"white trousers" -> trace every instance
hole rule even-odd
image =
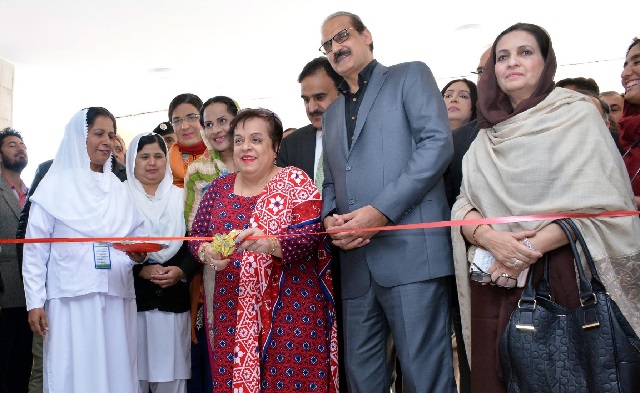
[[[187,380],[182,379],[166,382],[150,382],[141,380],[139,381],[140,389],[140,393],[186,393],[187,385]]]

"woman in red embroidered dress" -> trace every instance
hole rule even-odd
[[[331,259],[326,237],[316,234],[323,229],[320,219],[321,197],[312,180],[301,170],[295,167],[279,168],[274,163],[283,133],[282,123],[274,113],[264,109],[245,109],[230,123],[234,141],[234,161],[238,172],[216,178],[203,197],[192,227],[192,236],[209,237],[219,234],[225,235],[233,230],[243,230],[236,239],[237,248],[228,258],[215,254],[207,241],[190,241],[191,252],[202,262],[213,266],[216,270],[214,304],[205,304],[206,309],[212,309],[213,318],[205,323],[212,334],[208,334],[214,392],[240,391],[244,393],[309,391],[320,392],[335,392],[337,384],[337,348],[330,266]],[[245,241],[250,236],[259,238]]]

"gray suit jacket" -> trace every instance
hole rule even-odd
[[[423,62],[411,62],[388,67],[378,64],[374,70],[358,112],[352,147],[348,149],[345,118],[345,98],[341,95],[328,107],[323,116],[324,181],[323,186],[323,218],[335,210],[340,215],[370,204],[388,217],[391,224],[406,224],[448,220],[450,216],[442,176],[453,156],[453,148],[445,105],[431,72]],[[342,272],[342,298],[353,298],[363,295],[370,286],[370,274],[381,286],[390,287],[427,280],[454,274],[448,228],[379,232],[367,246],[340,253]]]
[[[316,132],[318,131],[311,124],[298,129],[290,135],[282,140],[277,159],[277,165],[281,167],[293,166],[302,169],[311,179],[315,178],[314,168],[315,164]]]
[[[4,288],[4,293],[0,293],[0,308],[23,307],[26,305],[23,285],[16,252],[16,248],[14,244],[3,244],[0,253],[0,279]],[[21,208],[18,200],[11,188],[4,178],[0,174],[0,238],[15,238]]]

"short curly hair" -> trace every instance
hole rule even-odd
[[[17,137],[22,140],[23,140],[23,138],[21,134],[13,128],[7,127],[0,131],[0,148],[2,147],[5,139],[11,136],[13,136]]]

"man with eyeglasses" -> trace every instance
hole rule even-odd
[[[340,86],[342,94],[323,114],[324,181],[322,214],[327,231],[345,231],[332,234],[333,243],[340,248],[346,371],[350,393],[389,393],[396,352],[402,369],[404,392],[456,392],[453,374],[448,279],[454,273],[448,232],[446,228],[379,231],[366,229],[399,224],[413,224],[447,220],[450,216],[442,176],[452,157],[453,149],[445,106],[431,71],[423,62],[412,62],[386,67],[374,60],[372,35],[356,14],[339,12],[329,16],[322,24],[321,50],[334,68],[345,80]]]

